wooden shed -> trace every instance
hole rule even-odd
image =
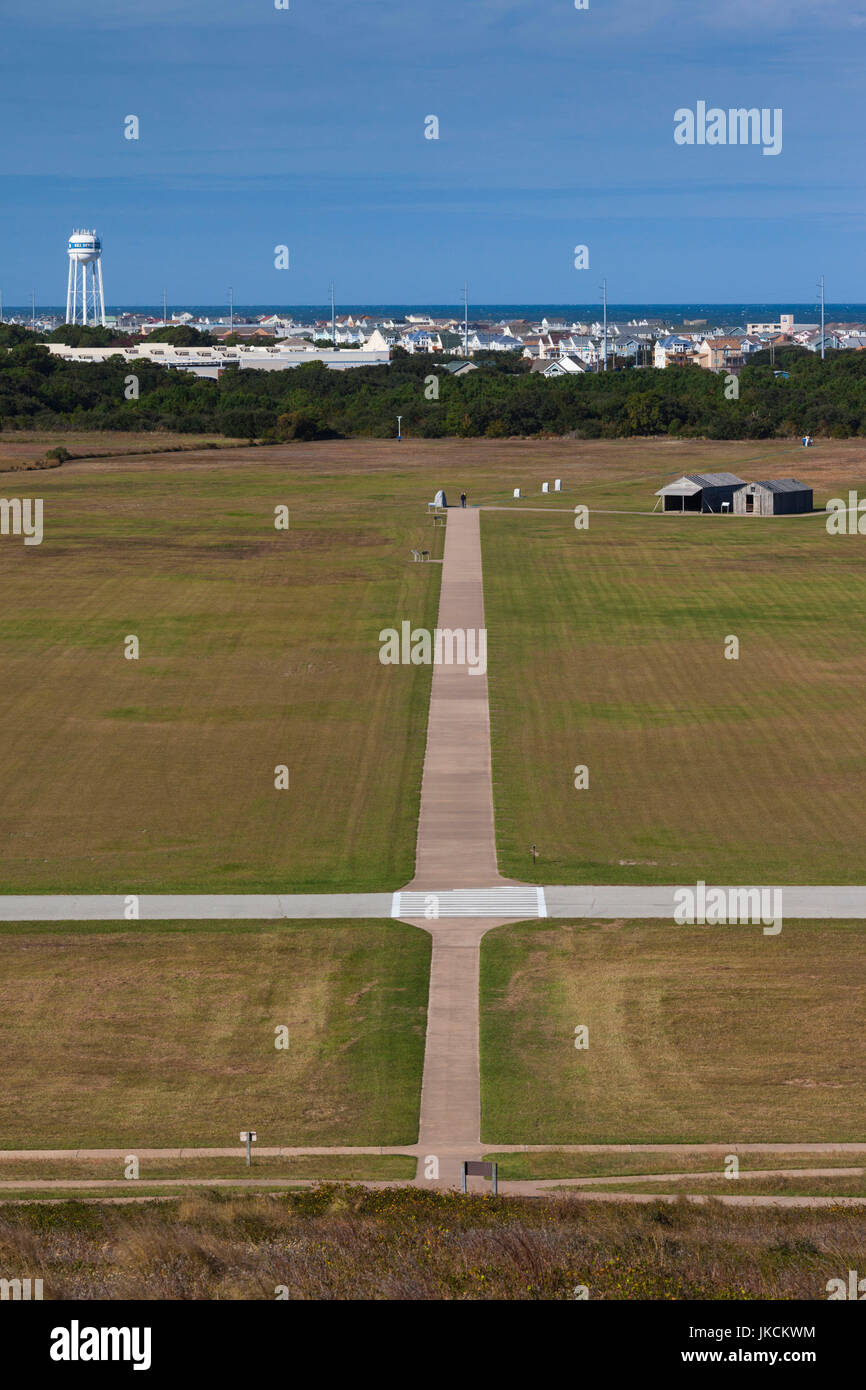
[[[733,510],[736,515],[776,515],[809,513],[813,510],[813,489],[793,478],[758,481],[745,484],[734,493]]]
[[[733,473],[722,473],[686,475],[658,490],[656,494],[662,500],[664,512],[720,512],[726,503],[726,510],[730,510],[737,489],[746,485],[743,480]]]

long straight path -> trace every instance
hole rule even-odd
[[[13,922],[36,921],[99,921],[242,920],[291,920],[388,918],[393,915],[394,895],[390,893],[301,894],[137,894],[132,884],[128,894],[26,895],[0,895],[0,921]]]
[[[487,668],[477,661],[474,668],[468,664],[434,664],[417,839],[415,877],[406,889],[420,891],[460,888],[490,888],[514,882],[499,876],[495,842],[491,765]],[[469,633],[476,634],[467,654],[479,654],[478,634],[485,630],[479,511],[468,508],[448,509],[438,620],[438,630],[465,633],[469,649]]]
[[[639,919],[673,919],[677,901],[676,895],[685,887],[696,888],[684,881],[678,888],[672,885],[546,886],[543,891],[547,915],[560,918]],[[752,887],[779,889],[782,913],[786,919],[851,919],[866,920],[866,887],[853,885],[779,885],[767,884]],[[706,884],[706,892],[719,887],[728,895],[753,890],[736,885]],[[729,897],[732,904],[737,900]]]
[[[416,1180],[420,1185],[456,1186],[459,1182],[461,1160],[482,1158],[479,1026],[480,945],[484,932],[501,923],[485,919],[415,923],[427,927],[433,938],[426,1042],[419,1124],[419,1162]],[[431,1174],[426,1167],[430,1157],[437,1160]]]
[[[580,919],[674,919],[677,891],[691,885],[567,885],[541,886],[516,884],[497,876],[488,886],[471,888],[431,879],[425,891],[413,885],[395,893],[277,894],[0,895],[0,922],[97,921],[111,922],[185,920],[351,920],[393,918],[412,920],[423,912],[430,895],[438,899],[440,916],[504,920],[525,920],[541,917]],[[780,888],[785,919],[866,920],[866,885],[755,885]],[[706,884],[707,894],[716,887],[732,893],[734,886]]]
[[[434,664],[417,836],[415,877],[395,899],[395,909],[403,919],[430,931],[433,941],[419,1132],[420,1155],[416,1183],[452,1187],[458,1185],[461,1159],[480,1158],[481,1101],[479,1047],[479,944],[486,931],[505,921],[538,915],[541,894],[500,876],[496,853],[492,785],[487,667],[476,660],[475,670],[468,663]],[[469,508],[449,508],[437,628],[463,634],[468,657],[486,650],[479,512]],[[434,916],[421,916],[427,904]]]

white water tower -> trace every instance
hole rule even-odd
[[[105,327],[105,311],[101,265],[101,241],[94,231],[80,229],[74,231],[68,242],[69,270],[66,318],[66,323],[97,324]]]

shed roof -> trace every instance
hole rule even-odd
[[[745,481],[737,475],[727,472],[701,474],[697,473],[686,475],[690,480],[696,482],[702,487],[712,487],[736,485]]]
[[[658,490],[655,495],[660,497],[665,496],[689,496],[693,495],[701,490],[700,486],[687,478],[683,477],[675,482],[668,485]]]
[[[686,475],[658,490],[655,496],[690,496],[706,488],[726,487],[745,485],[744,480],[731,473],[724,473],[702,474],[695,474]]]
[[[754,485],[772,492],[782,492],[813,491],[810,486],[794,478],[780,478],[782,479],[762,480],[756,481]]]

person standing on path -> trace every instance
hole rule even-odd
[[[466,508],[466,494],[464,490],[460,495],[461,508]]]

